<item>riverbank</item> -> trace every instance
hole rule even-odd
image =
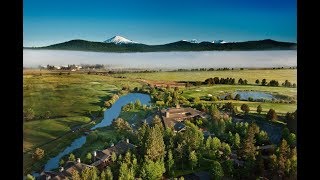
[[[91,122],[92,115],[98,114],[104,106],[104,101],[109,99],[113,94],[117,93],[125,86],[131,89],[143,86],[140,82],[131,81],[124,79],[120,79],[108,76],[102,76],[90,74],[65,74],[61,75],[57,74],[24,74],[23,79],[23,106],[24,112],[31,108],[34,117],[31,119],[25,119],[23,125],[23,143],[24,161],[23,165],[24,173],[29,173],[34,170],[40,170],[46,160],[57,154],[69,144],[77,137],[78,132],[70,133],[72,130],[85,125]],[[31,155],[35,148],[40,146],[45,151],[45,155],[43,159],[37,162],[32,161]],[[49,117],[44,117],[45,114]]]
[[[90,130],[94,130],[100,128],[109,126],[112,122],[112,120],[117,118],[120,114],[122,106],[123,106],[131,102],[136,102],[134,101],[139,100],[142,104],[149,105],[151,99],[149,95],[138,93],[130,93],[120,97],[110,108],[105,111],[104,112],[104,118],[98,123],[94,124],[94,126],[90,127]],[[73,140],[72,143],[65,148],[60,149],[60,153],[57,155],[49,159],[45,165],[44,169],[47,171],[54,169],[59,167],[59,162],[62,157],[67,155],[77,149],[82,147],[83,143],[84,145],[86,141],[86,136],[83,135]],[[105,137],[104,140],[105,142]]]

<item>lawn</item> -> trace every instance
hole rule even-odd
[[[188,88],[184,89],[182,95],[187,98],[196,97],[207,97],[209,93],[214,96],[218,96],[228,94],[226,93],[231,93],[237,90],[244,90],[261,91],[270,93],[276,95],[283,95],[295,98],[296,100],[297,94],[297,88],[277,87],[260,86],[248,85],[214,85],[212,86],[200,86]],[[294,112],[297,108],[297,104],[282,103],[260,102],[241,101],[229,100],[223,100],[219,101],[201,101],[207,103],[221,103],[223,104],[227,102],[231,102],[238,107],[239,111],[242,104],[248,104],[251,110],[254,114],[258,105],[261,105],[263,109],[262,113],[266,113],[269,109],[273,108],[277,113],[281,113],[283,114],[289,112]]]
[[[176,72],[165,72],[143,73],[127,73],[119,74],[122,76],[136,79],[139,78],[148,80],[171,81],[203,81],[208,78],[213,77],[225,78],[229,77],[230,78],[234,78],[237,80],[240,78],[247,79],[249,84],[255,84],[255,79],[259,79],[261,83],[261,79],[266,79],[268,82],[273,79],[279,81],[280,84],[286,80],[288,80],[293,83],[297,83],[297,69],[284,69],[270,70],[272,69],[264,70],[259,69],[253,70],[249,70],[237,70],[215,71],[198,71]],[[120,76],[117,74],[113,76]]]
[[[139,120],[141,120],[147,118],[150,114],[151,116],[152,110],[147,110],[137,109],[133,109],[135,110],[125,111],[121,111],[120,115],[118,116],[121,118],[129,122],[130,124],[135,123]]]
[[[266,92],[277,95],[284,95],[294,97],[298,96],[297,95],[297,88],[277,87],[262,86],[250,85],[213,85],[211,86],[196,86],[188,88],[183,90],[183,94],[186,98],[193,97],[197,97],[206,96],[209,94],[216,96],[224,95],[239,90],[243,91],[247,90],[251,91],[259,91]]]

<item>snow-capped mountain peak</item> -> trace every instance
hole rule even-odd
[[[195,39],[191,39],[193,40],[181,40],[181,41],[193,43],[197,43],[199,42]]]
[[[226,41],[222,40],[215,40],[213,41],[212,42],[212,43],[221,44],[228,43]]]
[[[107,43],[122,44],[135,44],[139,43],[128,39],[121,36],[115,35],[117,36],[111,37],[113,38],[108,39],[105,41],[103,42]]]

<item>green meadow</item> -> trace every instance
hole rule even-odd
[[[103,110],[104,106],[104,101],[109,99],[113,94],[119,92],[124,85],[132,88],[141,86],[140,82],[100,75],[72,73],[69,76],[67,73],[60,75],[57,73],[34,73],[29,74],[25,73],[23,77],[23,107],[24,111],[30,108],[34,111],[35,119],[23,121],[23,138],[24,164],[24,169],[28,170],[33,166],[40,166],[41,162],[34,164],[31,160],[31,153],[36,147],[40,147],[45,150],[45,156],[42,163],[50,157],[50,155],[55,155],[76,138],[76,133],[70,133],[73,128],[87,125],[98,112]],[[51,112],[49,118],[42,118],[47,111]]]
[[[139,73],[125,73],[119,75],[126,77],[137,79],[138,78],[149,80],[168,81],[203,81],[208,78],[218,77],[221,78],[235,78],[237,81],[239,78],[247,79],[249,84],[255,84],[255,79],[259,79],[261,83],[261,79],[266,79],[268,82],[273,79],[279,81],[280,84],[287,80],[293,83],[297,83],[297,69],[265,69],[267,70],[259,69],[247,69],[243,70],[227,70],[221,71],[223,70],[217,71],[196,71],[174,72],[161,72]],[[117,73],[115,76],[119,76]]]

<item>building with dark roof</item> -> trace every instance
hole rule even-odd
[[[129,139],[127,139],[127,140],[119,142],[119,143],[115,145],[110,145],[112,146],[108,148],[101,151],[98,151],[94,152],[94,160],[95,162],[91,164],[91,166],[95,166],[99,168],[102,168],[106,166],[110,163],[111,158],[113,151],[118,157],[118,155],[126,153],[129,150],[135,148],[135,145],[129,143]]]
[[[197,118],[205,118],[206,114],[205,113],[189,107],[185,108],[180,108],[180,106],[175,107],[177,108],[169,108],[161,110],[161,117],[166,128],[174,128],[175,124],[182,122],[188,119]]]
[[[82,171],[86,168],[92,168],[95,166],[88,165],[80,162],[80,158],[77,158],[77,161],[67,161],[63,168],[61,166],[59,172],[47,171],[42,172],[38,178],[36,179],[41,180],[46,180],[50,179],[55,180],[63,180],[72,177],[72,173],[75,169],[80,175]]]
[[[70,177],[72,176],[72,171],[78,171],[79,174],[81,174],[81,173],[86,167],[91,168],[95,167],[94,166],[88,165],[80,162],[80,158],[78,158],[76,162],[74,161],[69,161],[65,164],[64,169],[63,171],[62,169],[63,174]]]

